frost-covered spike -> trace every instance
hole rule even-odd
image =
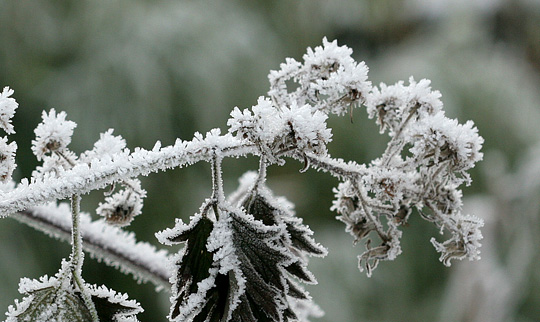
[[[42,117],[42,122],[38,125],[34,131],[36,135],[36,139],[32,141],[32,150],[38,160],[42,160],[45,154],[56,151],[63,152],[67,147],[71,141],[71,136],[73,135],[73,131],[76,126],[75,122],[66,120],[67,113],[61,112],[57,114],[55,110],[51,109],[48,113],[43,110]]]
[[[15,133],[13,125],[11,123],[11,119],[14,115],[15,111],[18,107],[18,104],[14,98],[10,97],[15,92],[8,87],[4,87],[2,92],[0,94],[0,126],[7,134],[11,134]]]

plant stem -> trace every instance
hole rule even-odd
[[[71,261],[73,269],[74,274],[81,271],[83,261],[82,246],[82,239],[81,234],[79,229],[80,221],[80,195],[73,195],[71,198],[72,225],[72,248]]]
[[[88,291],[87,290],[81,274],[82,272],[82,266],[84,259],[82,244],[82,237],[79,229],[80,221],[80,195],[72,195],[71,200],[72,224],[72,243],[71,266],[73,280],[79,289],[86,306],[90,312],[92,318],[92,322],[99,322],[99,320],[95,306]]]
[[[219,219],[219,215],[218,212],[219,208],[219,204],[223,203],[224,197],[221,166],[222,158],[214,154],[212,158],[212,176],[213,190],[212,195],[214,214],[215,212],[216,219]]]

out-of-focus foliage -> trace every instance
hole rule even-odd
[[[324,35],[354,49],[355,59],[369,63],[371,80],[390,83],[410,77],[431,79],[433,88],[440,90],[447,114],[462,121],[473,119],[484,139],[484,160],[472,173],[475,184],[464,195],[474,197],[470,211],[485,219],[482,260],[443,267],[428,241],[434,229],[412,216],[403,241],[404,254],[396,261],[380,267],[369,280],[357,271],[351,240],[329,210],[335,181],[331,177],[315,173],[299,176],[301,165],[269,168],[269,184],[277,194],[289,195],[321,243],[329,247],[329,259],[313,262],[312,269],[320,284],[309,291],[328,314],[318,321],[401,321],[405,320],[442,321],[534,321],[540,314],[539,251],[540,181],[538,149],[540,134],[540,1],[530,0],[497,0],[455,1],[429,0],[195,1],[5,0],[0,3],[0,87],[8,85],[15,90],[20,105],[14,120],[18,148],[15,178],[28,177],[37,163],[29,147],[42,110],[64,111],[79,124],[71,146],[77,153],[85,150],[108,128],[125,137],[130,147],[141,146],[150,148],[157,139],[168,145],[177,137],[190,138],[193,132],[224,126],[233,106],[249,107],[268,90],[266,78],[269,69],[277,69],[285,56],[299,58],[308,46],[316,46]],[[142,213],[132,226],[140,239],[155,242],[154,232],[170,226],[175,216],[189,218],[210,190],[210,169],[201,164],[188,169],[156,174],[142,180],[149,196]],[[36,277],[58,271],[57,263],[69,252],[69,247],[8,219],[0,221],[0,311],[5,311],[17,292],[17,284],[21,276]],[[346,118],[330,119],[335,141],[328,145],[330,154],[366,162],[383,152],[386,141],[364,111],[355,110],[352,125]],[[157,321],[168,312],[168,294],[156,296],[150,285],[133,285],[130,278],[93,261],[86,262],[87,279],[129,294],[146,309],[140,316],[141,321]],[[224,165],[225,186],[232,192],[246,166],[257,167],[255,160],[228,160]],[[86,197],[83,210],[95,210],[97,199]]]

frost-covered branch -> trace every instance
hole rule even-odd
[[[79,227],[83,241],[83,249],[96,259],[116,268],[123,272],[132,274],[135,279],[142,281],[148,281],[153,283],[157,289],[170,289],[170,273],[166,266],[170,255],[166,250],[159,250],[149,243],[137,241],[134,234],[113,226],[107,225],[103,220],[92,221],[87,213],[81,212],[81,221]],[[62,203],[58,205],[53,204],[44,206],[39,206],[20,211],[10,217],[24,223],[57,239],[69,242],[71,237],[71,213],[67,204]]]
[[[229,135],[221,136],[211,136],[204,138],[198,134],[192,141],[183,141],[179,140],[173,145],[161,148],[158,142],[152,150],[137,149],[130,154],[128,150],[109,156],[92,159],[87,163],[78,164],[71,169],[63,171],[60,177],[50,176],[42,178],[34,178],[29,182],[23,179],[15,190],[4,193],[0,202],[0,216],[6,216],[12,213],[49,202],[64,199],[74,194],[86,194],[91,191],[101,189],[115,182],[163,170],[189,165],[206,160],[211,159],[215,149],[223,157],[245,155],[253,151],[253,146],[248,144]]]

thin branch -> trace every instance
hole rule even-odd
[[[107,265],[112,266],[125,273],[131,274],[140,281],[150,281],[159,289],[170,289],[169,277],[171,273],[166,267],[170,256],[166,250],[158,250],[153,246],[144,242],[137,242],[133,233],[126,232],[116,227],[108,225],[102,221],[92,221],[87,213],[80,213],[81,217],[80,232],[84,241],[82,249],[99,261],[104,261]],[[71,218],[70,209],[65,204],[34,207],[18,212],[10,217],[60,240],[68,242],[71,240]]]

